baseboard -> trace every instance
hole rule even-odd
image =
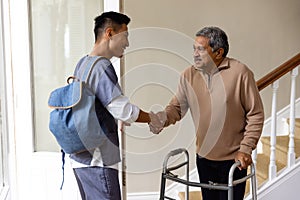
[[[146,192],[144,193],[128,193],[127,196],[127,200],[148,200],[159,199],[159,195],[161,195],[157,192]]]
[[[127,200],[148,200],[159,199],[160,193],[161,192],[148,192],[144,193],[128,193],[127,196]],[[173,183],[167,187],[165,192],[166,196],[171,197],[177,199],[179,199],[178,195],[180,191],[181,192],[185,192],[186,190],[186,185],[181,184],[176,182]],[[189,180],[195,182],[199,182],[198,173],[196,168],[192,170],[191,169],[189,176]],[[199,191],[202,189],[195,187],[189,187],[189,191]],[[187,176],[183,176],[182,179],[185,179],[186,177]]]

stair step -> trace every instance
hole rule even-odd
[[[202,200],[202,198],[201,191],[190,191],[189,194],[189,200]],[[179,192],[178,197],[179,195],[180,200],[185,200],[185,192]]]
[[[250,180],[249,178],[246,182],[245,194],[245,198],[248,194],[249,196],[250,191],[251,183],[250,185]],[[265,180],[261,178],[256,176],[257,182],[257,184],[260,184],[264,182]]]
[[[268,179],[269,170],[269,166],[270,160],[269,156],[268,156],[264,154],[258,154],[257,156],[256,173],[257,180],[259,185]],[[276,160],[277,172],[284,168],[285,166],[285,164],[280,162],[279,160]]]
[[[276,159],[280,161],[282,163],[287,163],[288,149],[289,140],[289,136],[277,136],[276,139]],[[263,146],[263,153],[267,155],[270,155],[270,137],[262,137],[260,141],[262,142]],[[294,138],[295,146],[295,150],[296,158],[300,157],[300,139],[298,138]]]
[[[250,180],[249,178],[246,182],[245,195],[246,198],[249,194],[250,196],[250,191],[251,183],[250,185]],[[266,179],[264,179],[260,177],[259,178],[256,174],[257,185],[256,186],[260,185],[266,181]]]
[[[256,176],[257,186],[260,185],[266,181],[266,178],[262,177],[263,176],[258,176],[257,173],[257,167],[256,170]],[[249,178],[246,182],[246,186],[245,195],[246,197],[250,192],[251,183],[250,185],[250,180]],[[248,174],[250,173],[249,171]]]

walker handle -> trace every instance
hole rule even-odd
[[[185,150],[187,149],[181,148],[173,150],[170,152],[169,153],[167,156],[168,157],[174,156],[178,154],[180,154],[187,151]]]
[[[186,162],[185,160],[184,164],[188,164],[189,162],[189,155],[187,150],[183,148],[180,148],[173,150],[167,154],[167,155],[164,160],[163,165],[163,173],[166,173],[167,165],[168,165],[168,161],[170,157],[178,155],[182,153],[185,153],[186,157]]]

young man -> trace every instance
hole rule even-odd
[[[150,118],[149,114],[143,111],[136,106],[130,103],[129,99],[123,95],[122,91],[118,83],[118,78],[114,68],[110,60],[113,57],[122,57],[125,49],[129,46],[128,37],[128,25],[130,18],[123,14],[114,12],[106,12],[95,18],[95,24],[94,28],[95,42],[93,49],[90,53],[79,60],[74,73],[75,77],[81,77],[86,63],[93,57],[99,56],[103,57],[96,64],[93,69],[88,80],[88,85],[96,95],[96,111],[99,123],[106,136],[106,140],[101,141],[98,148],[90,151],[70,155],[71,162],[81,195],[83,200],[121,200],[118,176],[118,162],[120,162],[120,157],[117,120],[123,121],[127,123],[138,122],[150,123]]]
[[[234,180],[245,176],[247,172],[247,167],[252,163],[251,152],[255,149],[261,134],[264,120],[264,114],[262,102],[254,78],[252,71],[244,64],[232,58],[226,57],[229,50],[229,46],[227,36],[224,31],[217,27],[205,27],[196,34],[194,45],[194,65],[186,69],[181,75],[177,92],[163,112],[157,113],[160,117],[161,121],[150,122],[150,130],[154,133],[159,133],[163,127],[173,124],[182,119],[189,108],[195,125],[196,137],[197,165],[200,181],[204,183],[228,183],[228,177],[229,169],[236,160],[241,162],[240,170],[236,170],[234,174]],[[202,195],[204,200],[223,200],[227,199],[227,191],[211,190],[202,188]],[[234,199],[239,200],[243,199],[245,188],[245,182],[234,187]]]

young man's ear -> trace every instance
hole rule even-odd
[[[105,36],[107,39],[111,39],[113,30],[112,28],[107,28],[105,31]]]

